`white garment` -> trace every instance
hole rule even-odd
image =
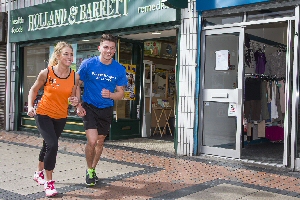
[[[278,82],[279,88],[280,100],[281,112],[284,113],[285,113],[285,84],[283,80],[282,80]]]
[[[278,113],[276,103],[276,91],[277,93],[276,87],[277,87],[275,82],[273,80],[272,85],[272,93],[271,108],[271,119],[277,119],[278,117]]]
[[[267,102],[270,103],[271,103],[271,91],[270,84],[271,83],[267,82],[267,98],[268,98]]]

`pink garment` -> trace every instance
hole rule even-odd
[[[269,126],[271,127],[266,127],[266,133],[265,131],[266,136],[265,137],[271,141],[280,141],[284,140],[284,129],[283,127],[275,126]]]

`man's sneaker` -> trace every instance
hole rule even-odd
[[[45,182],[44,175],[43,171],[37,171],[34,173],[34,177],[33,178],[38,184],[43,185]]]
[[[95,169],[93,169],[94,176],[95,180],[95,182],[98,182],[98,177],[97,177]]]
[[[45,193],[47,197],[49,197],[54,196],[58,194],[57,190],[56,190],[54,185],[55,181],[51,180],[46,182],[45,181],[44,187]]]
[[[90,169],[86,170],[86,185],[90,186],[94,186],[96,182],[95,179],[94,169]]]

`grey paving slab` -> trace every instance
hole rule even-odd
[[[33,173],[37,168],[39,149],[37,148],[33,148],[0,142],[1,155],[0,166],[1,175],[0,184],[0,188],[17,194],[26,195],[37,193],[43,191],[43,186],[38,185],[37,183],[33,181]],[[85,172],[86,166],[84,157],[58,153],[57,160],[57,164],[53,175],[53,179],[56,180],[56,188],[59,189],[68,186],[79,185],[79,184],[83,185],[85,180]],[[142,168],[104,161],[100,161],[96,169],[98,177],[101,179],[105,179],[144,169]]]
[[[220,184],[220,185],[189,195],[188,195],[178,199],[181,200],[206,200],[210,199],[227,200],[234,200],[238,199],[247,200],[271,200],[269,199],[276,200],[283,200],[281,199],[288,200],[298,200],[299,198],[287,196],[279,194],[263,191],[257,190],[250,188],[239,186],[232,185],[228,184]]]
[[[172,154],[175,154],[174,143],[173,141],[158,140],[154,139],[142,138],[133,138],[135,139],[131,139],[116,141],[106,141],[106,145],[107,144],[119,146],[131,147],[136,148],[147,150],[152,150],[160,152],[164,152]]]

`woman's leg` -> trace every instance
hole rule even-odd
[[[56,159],[58,148],[58,139],[56,134],[55,125],[54,125],[56,120],[44,115],[37,115],[35,116],[36,120],[36,123],[40,133],[44,139],[46,146],[46,151],[44,157],[44,167],[46,174],[46,179],[47,181],[52,180],[52,173],[56,163]],[[65,124],[65,119],[64,122]]]
[[[46,151],[46,144],[44,140],[43,141],[43,145],[39,155],[38,170],[38,171],[42,171],[44,168],[44,159]]]

